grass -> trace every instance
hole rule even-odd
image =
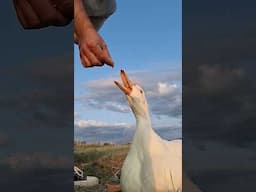
[[[80,187],[75,187],[75,191],[78,192],[82,191],[85,192],[96,191],[94,192],[100,191],[98,192],[104,191],[104,185],[108,183],[119,182],[115,180],[119,177],[119,176],[122,165],[125,158],[129,149],[129,145],[114,145],[108,144],[104,145],[88,144],[81,144],[75,143],[74,148],[74,159],[75,165],[84,171],[86,175],[94,176],[98,177],[100,181],[100,185],[95,188],[88,188],[84,189]]]
[[[87,163],[95,161],[101,157],[106,156],[111,156],[119,154],[126,153],[128,149],[128,145],[98,145],[92,144],[94,145],[82,144],[75,144],[74,149],[74,153],[75,163]]]

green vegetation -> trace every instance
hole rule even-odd
[[[120,171],[124,160],[127,154],[130,145],[116,145],[108,144],[100,145],[92,144],[78,143],[74,143],[74,159],[75,165],[84,171],[86,175],[99,177],[101,185],[97,188],[102,188],[107,183],[114,182],[112,178],[118,179],[120,175]],[[90,191],[90,189],[83,189],[75,188],[75,192],[84,191]],[[102,191],[100,190],[93,190],[96,191]]]

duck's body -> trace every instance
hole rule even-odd
[[[181,140],[166,141],[159,137],[147,122],[143,122],[148,120],[141,119],[137,124],[137,128],[130,150],[124,163],[122,168],[121,181],[122,191],[125,192],[180,192],[182,187],[182,169]]]
[[[117,82],[115,82],[120,89],[123,90],[127,97],[128,102],[136,118],[136,131],[129,151],[122,168],[121,173],[121,184],[122,192],[182,192],[182,155],[181,140],[168,141],[163,139],[152,129],[150,117],[147,105],[146,98],[142,89],[128,79],[124,71],[121,71],[121,76],[124,86]]]

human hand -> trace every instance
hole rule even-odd
[[[93,27],[89,27],[85,29],[84,29],[83,33],[79,36],[78,37],[75,33],[76,39],[76,40],[79,46],[80,56],[81,61],[84,67],[89,68],[87,67],[102,66],[106,64],[112,67],[114,66],[114,63],[110,55],[106,44],[102,38]]]
[[[74,8],[73,1],[74,0],[54,0],[48,1],[28,0],[13,0],[13,1],[17,16],[23,28],[28,29],[36,29],[46,27],[51,25],[56,26],[64,26],[70,23],[74,16],[73,13]]]

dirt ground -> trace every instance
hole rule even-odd
[[[98,186],[88,188],[82,187],[77,187],[76,185],[75,190],[75,192],[106,192],[106,187],[105,186],[101,184],[102,185],[96,185]]]

